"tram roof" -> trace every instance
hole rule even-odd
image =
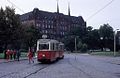
[[[55,43],[59,43],[59,41],[51,39],[39,39],[38,41],[41,43],[49,43],[47,42]]]

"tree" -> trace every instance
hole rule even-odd
[[[75,48],[74,49],[75,46],[74,37],[70,36],[68,36],[64,38],[64,42],[66,49],[71,51],[72,52],[73,52]]]
[[[81,48],[81,52],[87,52],[87,44],[84,43]]]
[[[98,29],[94,29],[90,26],[89,26],[86,28],[87,30],[86,34],[83,40],[83,43],[87,44],[88,49],[99,49],[100,38],[99,34],[99,30]]]
[[[20,39],[19,38],[18,32],[19,33],[18,31],[20,27],[21,23],[20,25],[20,20],[18,16],[18,15],[15,14],[15,9],[8,7],[7,6],[5,10],[4,11],[1,7],[0,12],[0,19],[1,17],[0,22],[0,29],[1,35],[0,33],[1,38],[0,36],[0,42],[2,43],[2,47],[4,47],[4,49],[9,48],[14,48],[13,44],[16,42],[17,44],[16,40]]]
[[[100,38],[102,38],[103,43],[103,47],[101,48],[108,48],[112,50],[113,50],[113,28],[108,24],[102,24],[104,25],[100,26],[99,30]]]
[[[91,32],[93,29],[93,27],[91,26],[89,26],[85,29],[87,29],[87,33]]]
[[[5,22],[5,13],[2,7],[0,10],[0,52],[4,51],[3,50],[3,46],[4,36]]]
[[[31,47],[30,48],[35,46],[36,43],[39,38],[41,38],[41,35],[39,30],[35,27],[33,26],[35,25],[27,25],[25,26],[24,27],[24,41],[27,47]]]
[[[64,37],[64,42],[66,46],[67,49],[72,51],[75,50],[75,37],[76,39],[77,43],[76,41],[77,45],[76,43],[77,47],[76,45],[77,49],[79,47],[78,44],[79,40],[82,42],[86,33],[86,29],[84,29],[79,27],[77,28],[76,28],[71,31],[67,32],[66,37],[65,39]]]
[[[83,44],[82,43],[80,40],[77,45],[78,46],[77,49],[80,50],[81,49]]]

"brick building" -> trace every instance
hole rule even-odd
[[[72,30],[78,27],[79,27],[84,30],[85,30],[86,26],[86,23],[82,17],[83,16],[77,16],[79,17],[73,16],[71,16],[70,13],[70,9],[68,6],[68,15],[65,15],[61,13],[59,13],[59,7],[57,4],[57,12],[52,12],[42,11],[37,8],[34,8],[34,10],[30,12],[24,14],[20,16],[20,18],[23,24],[32,24],[39,29],[42,34],[45,34],[49,37],[47,38],[56,39],[60,39],[64,37],[66,33],[67,32]]]

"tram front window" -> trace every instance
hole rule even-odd
[[[47,44],[39,44],[39,50],[42,50],[47,49],[48,50],[49,49],[49,45]]]

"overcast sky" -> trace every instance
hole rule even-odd
[[[59,0],[59,9],[60,13],[67,14],[68,14],[68,2],[70,2],[71,14],[73,16],[82,16],[87,23],[87,26],[91,26],[95,29],[101,27],[99,26],[107,23],[109,23],[114,29],[114,30],[116,29],[120,29],[120,0]],[[0,6],[3,7],[7,6],[14,7],[16,12],[17,13],[19,14],[23,14],[31,11],[35,8],[39,8],[39,10],[47,11],[51,12],[55,12],[57,11],[56,8],[56,0],[0,0]],[[7,1],[11,1],[14,4],[16,5],[13,5],[9,2]],[[110,4],[105,8],[104,7],[108,4]],[[113,1],[112,2],[112,3],[109,2]],[[102,9],[103,7],[104,9]],[[97,12],[99,13],[96,13]]]

